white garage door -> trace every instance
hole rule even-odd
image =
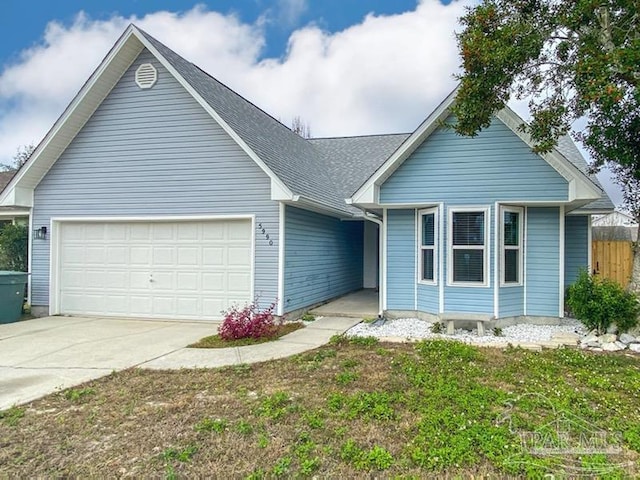
[[[189,319],[220,319],[220,312],[234,303],[244,303],[250,299],[252,287],[252,229],[250,220],[212,221],[80,223],[72,222],[60,223],[59,234],[58,285],[59,313]]]

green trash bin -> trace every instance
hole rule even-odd
[[[0,271],[0,324],[15,322],[19,320],[21,316],[24,299],[25,287],[27,283],[27,273],[10,271]]]

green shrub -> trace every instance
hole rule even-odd
[[[28,230],[27,226],[8,224],[0,229],[0,270],[5,270],[27,272],[28,266]]]
[[[638,317],[638,300],[635,294],[626,291],[618,284],[610,280],[592,276],[582,269],[576,282],[569,286],[567,290],[566,301],[571,313],[589,329],[604,333],[610,325],[615,323],[621,333],[637,325]]]

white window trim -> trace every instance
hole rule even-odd
[[[490,286],[490,244],[489,246],[491,222],[490,218],[490,207],[470,207],[459,206],[448,208],[447,245],[447,253],[448,257],[447,266],[447,286],[458,287],[467,287],[486,288]],[[453,253],[454,249],[453,242],[453,214],[460,212],[484,212],[484,244],[481,246],[474,245],[468,246],[458,246],[459,249],[472,249],[483,250],[483,282],[453,282]]]
[[[438,284],[438,261],[439,257],[438,253],[439,225],[439,209],[437,206],[432,208],[424,209],[418,211],[418,221],[416,222],[417,256],[417,261],[418,265],[417,272],[417,283],[425,285],[429,285],[433,286]],[[434,242],[433,246],[422,246],[422,216],[427,214],[434,214]],[[423,273],[422,250],[433,250],[433,280],[423,280]]]
[[[500,287],[518,287],[523,285],[524,269],[523,257],[524,259],[523,237],[524,231],[523,227],[525,219],[524,218],[524,208],[520,207],[502,206],[500,208],[499,224],[500,234],[499,254],[500,276]],[[518,246],[506,246],[504,243],[504,213],[508,212],[519,214],[518,236],[519,242]],[[506,270],[505,265],[505,250],[519,250],[518,263],[518,271],[519,275],[518,282],[505,282],[505,275]]]

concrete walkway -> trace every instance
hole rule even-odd
[[[318,307],[312,310],[311,313],[317,316],[332,317],[348,317],[361,319],[366,318],[376,318],[379,312],[378,305],[378,292],[372,289],[363,289],[358,291],[345,295]]]
[[[327,343],[332,336],[341,334],[356,324],[360,323],[361,319],[338,317],[322,317],[302,328],[287,335],[275,341],[249,346],[219,349],[202,349],[184,348],[139,365],[141,368],[163,370],[168,369],[191,368],[211,368],[225,366],[260,362],[283,358],[304,352],[321,346]]]
[[[68,388],[131,367],[154,369],[204,368],[265,361],[285,357],[318,347],[327,342],[333,335],[342,333],[361,320],[350,318],[322,318],[276,341],[258,345],[224,349],[189,349],[184,347],[204,337],[216,333],[218,323],[105,318],[57,317],[47,317],[8,324],[0,324],[0,410],[31,401],[59,390]]]

